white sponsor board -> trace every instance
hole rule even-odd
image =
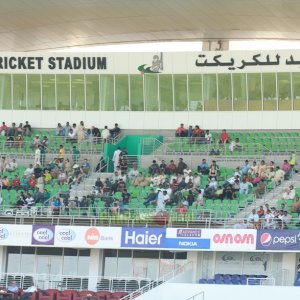
[[[257,234],[256,230],[248,229],[209,229],[205,229],[205,231],[209,232],[211,241],[211,245],[210,249],[213,251],[256,251],[256,240]]]

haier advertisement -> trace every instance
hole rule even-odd
[[[138,227],[134,228],[128,228],[124,227],[126,228],[122,228],[121,248],[142,248],[147,249],[151,248],[154,249],[184,249],[189,250],[194,249],[201,250],[210,249],[210,238],[208,237],[202,236],[202,232],[201,229],[197,229],[159,228],[142,228]]]
[[[257,241],[256,250],[262,250],[269,251],[267,250],[290,251],[300,251],[300,230],[257,230]]]

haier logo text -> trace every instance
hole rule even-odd
[[[165,229],[156,228],[122,228],[122,247],[145,248],[163,248],[164,245],[165,235],[166,234]]]

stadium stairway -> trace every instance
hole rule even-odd
[[[252,210],[253,209],[259,210],[259,206],[263,205],[263,206],[267,203],[268,203],[270,207],[277,207],[277,203],[279,199],[282,199],[282,193],[283,195],[285,189],[291,185],[293,185],[295,189],[296,188],[300,187],[300,173],[294,173],[291,179],[283,181],[283,183],[272,190],[264,194],[262,198],[256,198],[253,203],[252,203],[245,208],[236,215],[236,218],[247,218],[250,214]]]
[[[100,177],[102,181],[103,182],[104,182],[106,178],[111,176],[111,173],[100,173],[94,172],[90,174],[89,177],[85,178],[85,180],[79,184],[73,186],[70,192],[70,199],[74,199],[76,195],[79,199],[80,200],[82,196],[87,196],[93,189],[93,185],[94,187],[97,178]]]

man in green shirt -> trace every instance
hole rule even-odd
[[[72,150],[73,155],[72,156],[74,163],[77,163],[79,159],[80,155],[80,153],[79,148],[78,150],[76,146],[73,146],[73,152]]]

